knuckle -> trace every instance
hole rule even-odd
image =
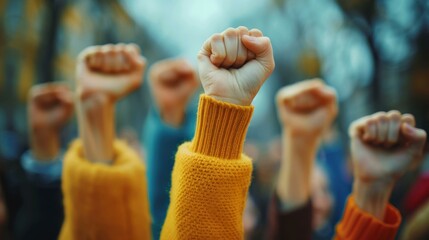
[[[376,119],[378,122],[379,123],[384,123],[388,121],[388,116],[387,118],[386,114],[381,114],[377,116]]]
[[[392,110],[388,112],[388,116],[392,119],[399,119],[401,115],[402,114],[398,111],[396,110]]]
[[[235,29],[231,27],[227,28],[224,32],[224,34],[233,33],[234,33],[236,29]]]
[[[221,41],[223,37],[221,36],[223,35],[216,33],[218,34],[213,34],[210,38],[211,41]]]
[[[136,43],[130,43],[126,45],[137,51],[141,51],[140,50],[139,44],[138,46]]]
[[[366,126],[370,126],[374,124],[376,122],[373,118],[369,118],[364,121],[364,122]]]
[[[244,26],[240,26],[236,29],[241,33],[239,34],[244,34],[248,33],[248,28]]]
[[[217,62],[222,62],[225,58],[225,54],[220,53],[222,54],[220,54],[218,53],[213,55],[213,60]]]

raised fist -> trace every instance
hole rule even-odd
[[[195,71],[191,64],[183,59],[167,59],[156,63],[151,67],[149,75],[150,77],[150,87],[156,104],[160,112],[161,118],[170,125],[178,126],[182,123],[188,102],[198,88],[199,84]]]
[[[66,124],[73,114],[73,100],[71,91],[65,86],[58,84],[44,84],[31,87],[28,106],[28,114],[30,133],[30,144],[32,148],[32,152],[38,160],[48,160],[56,157],[59,151],[59,137],[61,128]]]
[[[142,83],[144,70],[146,65],[146,60],[140,55],[139,48],[133,44],[121,44],[113,45],[109,45],[89,47],[82,52],[78,58],[77,71],[77,109],[80,137],[83,143],[85,157],[90,161],[110,164],[114,158],[113,143],[115,138],[114,111],[114,102],[139,87]]]
[[[269,38],[263,36],[262,32],[256,29],[249,30],[243,26],[238,28],[229,28],[222,33],[212,35],[204,44],[198,55],[199,74],[202,85],[206,94],[221,101],[228,102],[234,104],[247,106],[251,104],[253,99],[262,85],[272,72],[275,66],[272,47]]]
[[[29,123],[31,128],[35,128],[43,130],[51,129],[56,131],[64,125],[69,120],[73,113],[73,100],[71,91],[65,86],[58,84],[45,84],[41,85],[37,85],[32,87],[30,91],[29,104]]]
[[[336,98],[336,93],[334,89],[325,85],[320,79],[314,79],[300,82],[289,86],[284,87],[279,90],[276,96],[279,119],[282,125],[287,128],[287,130],[295,135],[315,137],[321,136],[322,133],[330,127],[338,112]]]
[[[393,183],[406,172],[409,167],[418,163],[421,157],[426,138],[426,132],[415,127],[415,121],[413,116],[408,114],[402,114],[397,111],[391,111],[387,113],[383,112],[376,113],[372,115],[364,117],[354,122],[349,129],[349,133],[351,140],[351,152],[353,161],[355,178],[363,182],[369,183],[374,182]]]
[[[146,64],[146,60],[140,55],[140,51],[137,45],[133,44],[115,44],[117,45],[107,44],[109,45],[87,47],[79,56],[78,59],[76,76],[77,78],[77,89],[79,97],[83,99],[95,93],[105,94],[112,102],[126,95],[137,88],[141,85]]]

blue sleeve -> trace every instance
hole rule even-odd
[[[57,239],[60,231],[64,216],[63,213],[63,203],[61,187],[62,164],[63,152],[47,163],[38,161],[31,153],[31,151],[27,151],[22,156],[20,160],[21,167],[19,173],[20,182],[19,190],[21,199],[21,203],[14,218],[13,227],[13,233],[14,239]]]
[[[169,204],[169,193],[171,186],[171,175],[174,163],[174,157],[178,147],[182,143],[191,139],[194,133],[195,123],[195,116],[196,109],[193,111],[187,111],[183,125],[178,128],[170,126],[163,122],[159,114],[155,109],[151,108],[148,114],[144,127],[143,140],[146,153],[148,192],[150,206],[150,210],[152,218],[152,231],[153,239],[159,239],[162,226],[164,222]]]
[[[60,181],[62,172],[62,167],[63,151],[55,158],[48,162],[42,162],[35,159],[32,154],[30,150],[29,150],[23,154],[21,158],[21,164],[29,180],[33,181],[38,184],[45,185],[50,185],[59,181]]]

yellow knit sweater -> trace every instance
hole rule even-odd
[[[150,239],[150,221],[145,171],[144,167],[136,153],[124,143],[118,140],[114,144],[115,160],[112,166],[92,163],[83,158],[83,147],[81,141],[76,141],[71,146],[66,154],[64,159],[62,188],[64,201],[65,217],[59,239],[68,240],[101,239],[105,240],[132,239]]]
[[[203,95],[200,99],[195,136],[192,142],[183,144],[178,150],[172,176],[172,186],[170,194],[170,205],[161,234],[161,239],[243,239],[242,217],[246,196],[251,179],[252,165],[250,159],[241,154],[247,129],[254,107],[244,107],[223,103]]]
[[[251,179],[252,165],[250,159],[242,154],[244,140],[254,107],[244,107],[221,102],[202,94],[199,105],[196,131],[193,141],[179,146],[172,175],[172,186],[170,194],[170,205],[160,239],[243,239],[242,215],[246,196]],[[148,206],[145,171],[141,162],[134,152],[121,142],[115,142],[115,163],[111,166],[90,163],[83,158],[81,142],[77,141],[69,150],[65,158],[63,181],[64,202],[66,215],[60,239],[150,239]]]

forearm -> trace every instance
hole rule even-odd
[[[377,239],[394,239],[397,231],[401,222],[401,216],[398,210],[388,203],[393,186],[393,182],[366,182],[356,178],[354,182],[352,195],[349,198],[345,209],[343,218],[337,226],[335,239],[366,239],[370,238]]]
[[[380,220],[373,215],[361,209],[357,204],[354,195],[352,194],[347,201],[342,220],[338,224],[336,228],[336,233],[335,240],[341,240],[345,239],[349,240],[360,239],[382,239],[391,240],[395,239],[396,233],[401,223],[401,216],[398,210],[389,203],[384,210],[384,219]]]
[[[172,178],[172,187],[170,193],[171,201],[160,239],[187,239],[191,238],[204,239],[243,239],[242,216],[246,197],[251,178],[252,166],[250,159],[241,154],[247,129],[253,111],[253,107],[244,107],[225,103],[203,95],[200,99],[196,132],[192,142],[181,145],[177,153]]]
[[[303,205],[309,201],[311,188],[310,183],[314,160],[316,157],[317,149],[320,141],[315,137],[304,138],[298,135],[295,135],[285,127],[282,136],[282,148],[283,148],[281,164],[277,182],[276,191],[279,198],[282,210],[292,210]]]
[[[57,239],[64,218],[64,214],[60,175],[56,178],[58,179],[37,177],[38,178],[33,178],[23,175],[20,186],[22,201],[14,222],[14,234],[17,239],[22,239],[31,238],[30,235],[39,239]]]
[[[173,127],[162,120],[160,115],[155,109],[151,108],[148,114],[144,127],[144,143],[147,157],[146,162],[147,166],[148,190],[151,211],[152,223],[152,231],[154,239],[158,239],[162,228],[170,201],[171,175],[173,168],[175,154],[179,145],[186,141],[189,141],[192,136],[189,133],[190,124],[189,116],[186,116],[184,122],[180,128]],[[196,125],[194,124],[192,128]]]
[[[97,162],[109,164],[113,161],[114,156],[113,151],[113,144],[115,137],[114,114],[114,104],[111,102],[98,99],[93,100],[97,102],[78,102],[78,121],[80,138],[82,139],[85,157],[92,162]]]
[[[185,115],[185,109],[179,108],[174,108],[170,109],[160,109],[160,116],[163,122],[173,127],[181,127],[184,121]]]
[[[301,239],[303,240],[312,238],[312,223],[311,225],[313,210],[311,201],[306,202],[303,206],[297,207],[286,212],[282,211],[278,197],[279,196],[273,195],[269,205],[268,212],[268,216],[267,235],[266,233],[267,239],[277,240],[290,239]]]
[[[93,163],[82,155],[83,148],[81,140],[77,140],[69,148],[64,159],[63,182],[62,186],[64,197],[65,219],[59,239],[150,239],[150,217],[147,196],[147,189],[145,168],[137,154],[126,143],[119,141],[114,141],[114,160],[110,166]]]
[[[55,159],[59,155],[60,151],[60,144],[59,133],[53,130],[44,129],[30,128],[30,146],[32,154],[36,160],[43,162],[48,162]]]
[[[355,199],[356,204],[359,208],[378,219],[383,221],[385,212],[393,187],[393,183],[372,183],[360,181],[359,179],[355,179],[353,186],[353,195]]]

